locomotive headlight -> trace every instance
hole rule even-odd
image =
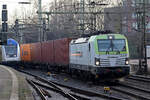
[[[100,64],[100,62],[98,61],[96,61],[96,65],[99,66]]]
[[[129,61],[126,61],[125,64],[128,65],[129,63]]]
[[[130,64],[129,63],[129,59],[126,59],[125,62],[126,65]]]
[[[112,39],[114,37],[110,36],[109,35],[109,39]]]
[[[100,59],[96,58],[95,59],[95,64],[96,66],[100,66]]]

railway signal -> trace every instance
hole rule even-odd
[[[2,10],[2,21],[7,21],[8,20],[7,15],[7,10]]]
[[[135,4],[136,8],[137,19],[138,29],[139,30],[140,30],[142,35],[141,36],[141,40],[142,42],[140,44],[140,54],[139,63],[139,67],[138,74],[147,74],[148,69],[146,68],[148,67],[147,62],[147,52],[146,48],[147,44],[147,40],[146,27],[146,13],[147,15],[146,4],[149,3],[144,0],[140,0],[142,1],[136,1],[136,6]]]
[[[2,29],[0,35],[0,44],[3,45],[7,44],[7,37],[8,27],[7,20],[8,22],[8,18],[7,15],[8,17],[7,10],[7,5],[3,5],[2,8]]]
[[[43,37],[42,35],[43,39],[42,41],[45,41],[46,39],[46,21],[47,20],[43,19],[43,23],[41,24],[43,24],[42,29],[43,27],[42,31],[43,29]]]
[[[16,33],[16,34],[19,38],[19,30],[18,32],[19,28],[19,23],[17,18],[15,21],[14,29]]]

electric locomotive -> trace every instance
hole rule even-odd
[[[2,63],[5,64],[9,64],[7,63],[11,64],[14,64],[19,62],[20,60],[20,50],[19,43],[13,39],[8,39],[7,41],[7,45],[2,45]]]
[[[129,59],[129,53],[128,44],[127,40],[125,36],[120,34],[104,34],[100,35],[97,35],[89,37],[75,39],[71,41],[70,46],[70,63],[69,67],[72,74],[79,74],[89,76],[93,76],[97,79],[114,79],[121,78],[125,76],[129,75],[130,70]]]

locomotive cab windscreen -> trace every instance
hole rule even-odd
[[[6,57],[16,57],[17,55],[17,45],[6,45],[5,47]]]
[[[9,56],[9,58],[13,57],[17,57],[18,45],[18,44],[15,40],[11,39],[8,39],[7,41],[7,45],[4,46],[5,52],[7,59]]]
[[[129,63],[129,53],[127,39],[126,40],[125,36],[117,34],[113,34],[109,35],[103,35],[97,36],[97,38],[95,40],[95,65],[105,67],[117,66],[118,67],[123,66],[121,67],[128,65]]]
[[[126,46],[125,39],[118,39],[114,40],[110,39],[107,39],[103,40],[105,39],[101,40],[103,39],[99,39],[97,40],[98,46],[98,51],[101,52],[105,52],[109,54],[109,52],[117,52],[119,54],[121,52],[126,51]]]

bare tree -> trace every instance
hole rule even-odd
[[[49,16],[49,20],[48,21],[48,16],[43,16],[43,17],[46,21],[46,32],[44,33],[47,37],[48,40],[51,39],[66,37],[75,37],[81,35],[82,31],[81,30],[83,25],[80,23],[82,19],[81,18],[82,15],[80,14],[53,14]],[[122,4],[122,0],[115,0],[117,1],[111,0],[85,0],[85,4],[84,9],[85,12],[90,12],[90,14],[84,14],[84,26],[85,33],[89,33],[93,32],[97,30],[104,30],[104,14],[97,14],[94,12],[104,12],[104,9],[110,7],[121,6]],[[38,37],[38,31],[37,31],[39,27],[38,22],[38,17],[36,12],[38,8],[38,1],[36,0],[32,0],[32,7],[30,11],[24,11],[25,15],[24,19],[26,19],[21,23],[25,25],[21,28],[24,30],[23,32],[25,40],[26,41],[31,37],[35,38],[32,40],[36,41],[35,36],[37,35]],[[81,4],[79,0],[56,0],[42,7],[43,11],[64,12],[80,12],[81,6]],[[35,30],[34,31],[30,30],[31,28]],[[24,29],[28,27],[31,27],[27,29]],[[101,5],[103,4],[108,4],[106,5]],[[49,22],[49,27],[48,25]]]
[[[92,12],[103,12],[106,7],[110,7],[115,6],[122,5],[122,0],[116,0],[118,1],[114,3],[114,0],[85,0],[85,12],[91,12],[91,14],[88,14],[84,15],[84,29],[86,33],[92,32],[96,30],[104,30],[104,15],[102,14],[92,14]],[[80,28],[80,22],[81,14],[64,14],[58,15],[58,14],[56,15],[51,15],[51,19],[50,21],[51,25],[50,29],[51,31],[54,35],[57,34],[58,38],[63,37],[73,36],[80,35],[81,33]],[[77,12],[81,9],[80,6],[81,5],[79,1],[77,0],[57,0],[57,4],[56,2],[51,3],[50,7],[50,11],[56,11],[63,12],[67,11],[68,12]],[[108,4],[107,6],[103,6],[100,4]]]

